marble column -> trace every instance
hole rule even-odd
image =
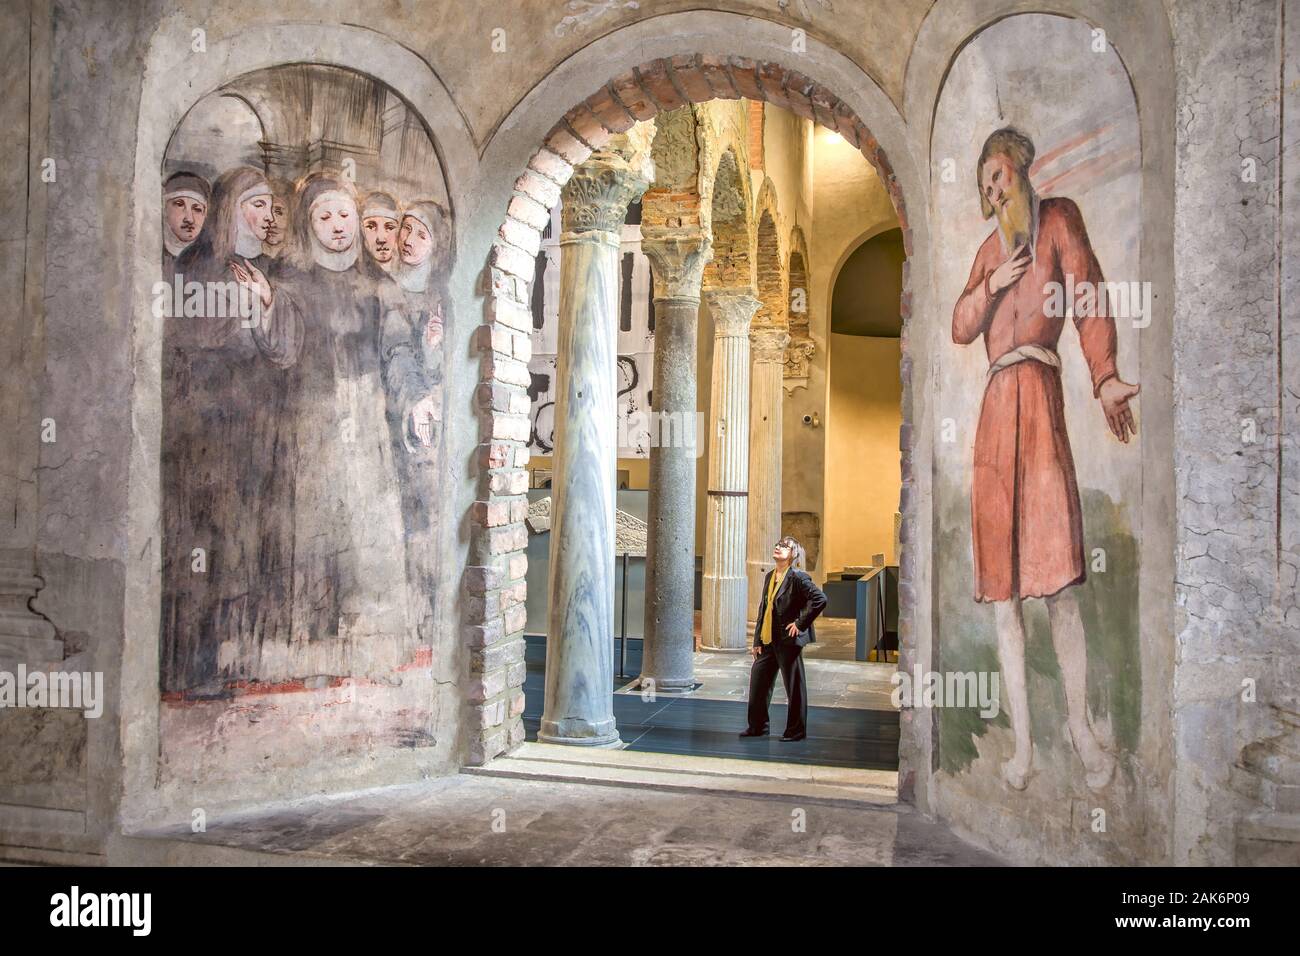
[[[711,239],[700,231],[643,227],[641,248],[651,262],[655,293],[654,370],[648,504],[648,536],[646,568],[643,656],[640,685],[664,693],[682,692],[694,687],[694,608],[696,460],[700,452],[696,444],[697,330],[703,267],[711,256]]]
[[[654,125],[646,124],[614,138],[577,168],[562,191],[561,271],[554,448],[545,704],[538,737],[541,742],[601,747],[621,746],[612,708],[615,593],[616,383],[620,233],[628,205],[645,191],[654,177],[649,151]]]
[[[702,644],[707,650],[743,652],[751,645],[746,618],[747,582],[745,568],[747,521],[750,367],[749,325],[761,303],[749,289],[709,290],[705,295],[715,327],[711,398],[710,457],[702,604]]]
[[[771,554],[773,545],[781,535],[782,427],[784,353],[790,339],[788,332],[781,326],[754,327],[750,333],[752,361],[751,374],[749,473],[749,502],[747,530],[748,621],[756,621],[765,574],[774,567]]]

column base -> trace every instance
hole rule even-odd
[[[547,735],[539,732],[537,739],[539,743],[583,747],[597,749],[622,749],[627,745],[621,739],[619,733],[616,731],[610,734],[599,737],[567,737]]]
[[[654,681],[654,694],[659,695],[679,695],[688,693],[702,687],[703,683],[694,679],[682,680],[671,680],[642,676],[637,678],[633,686],[640,690],[643,681],[648,679]]]

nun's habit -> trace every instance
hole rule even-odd
[[[286,635],[285,600],[277,585],[277,570],[286,561],[282,517],[290,506],[276,463],[287,455],[280,424],[286,375],[262,358],[237,297],[231,262],[250,262],[266,273],[271,263],[261,252],[261,240],[242,213],[243,203],[271,193],[264,175],[252,168],[238,168],[221,175],[213,185],[212,206],[198,238],[180,254],[176,267],[187,283],[201,283],[206,295],[163,323],[163,415],[161,471],[163,493],[161,687],[165,693],[221,693],[227,680],[256,674],[247,649],[278,635]]]

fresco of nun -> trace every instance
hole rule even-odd
[[[397,200],[387,193],[376,191],[366,196],[361,204],[362,235],[364,242],[362,259],[366,273],[375,280],[389,277],[396,263],[398,240],[401,216]]]
[[[272,205],[273,219],[263,244],[263,252],[272,259],[278,259],[285,249],[289,231],[289,208],[292,201],[294,188],[292,182],[279,178],[268,178],[272,193]]]
[[[163,234],[162,279],[169,280],[173,274],[176,260],[197,237],[203,226],[211,199],[211,188],[207,180],[189,172],[178,172],[168,177],[163,186]]]
[[[198,238],[177,257],[175,270],[188,289],[199,289],[203,294],[186,298],[183,313],[165,319],[163,350],[163,414],[161,475],[164,492],[162,566],[161,683],[163,692],[217,693],[225,676],[219,663],[223,643],[284,633],[283,600],[276,593],[276,574],[284,561],[283,516],[290,506],[277,468],[263,466],[286,457],[279,424],[283,411],[285,375],[262,359],[250,331],[251,299],[239,295],[240,276],[261,275],[271,266],[261,247],[273,220],[271,188],[262,172],[242,166],[220,175],[212,186],[211,208]]]
[[[405,584],[405,560],[399,543],[405,536],[399,463],[389,424],[390,391],[399,405],[416,391],[405,378],[416,373],[411,329],[398,330],[381,358],[380,287],[363,269],[361,219],[353,187],[348,181],[314,173],[298,184],[290,214],[290,249],[277,261],[273,276],[273,302],[255,331],[258,342],[271,363],[289,372],[286,427],[292,434],[293,457],[282,464],[293,488],[291,632],[295,648],[306,648],[290,663],[307,674],[359,674],[392,665],[371,657],[372,637],[400,638],[410,633],[407,602],[392,599]]]
[[[439,550],[433,535],[442,416],[441,399],[444,314],[441,285],[450,262],[451,223],[444,208],[432,200],[411,202],[403,211],[397,241],[397,254],[390,278],[381,282],[384,318],[379,342],[391,398],[389,424],[396,454],[402,464],[403,509],[407,519],[406,557],[411,590],[411,613],[423,638],[429,632]]]

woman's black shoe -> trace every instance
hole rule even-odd
[[[751,737],[764,737],[769,735],[767,731],[759,732],[747,728],[745,731],[740,732],[738,736],[742,738]]]
[[[797,735],[782,735],[781,741],[786,742],[800,741],[806,739],[806,734],[799,734]]]

